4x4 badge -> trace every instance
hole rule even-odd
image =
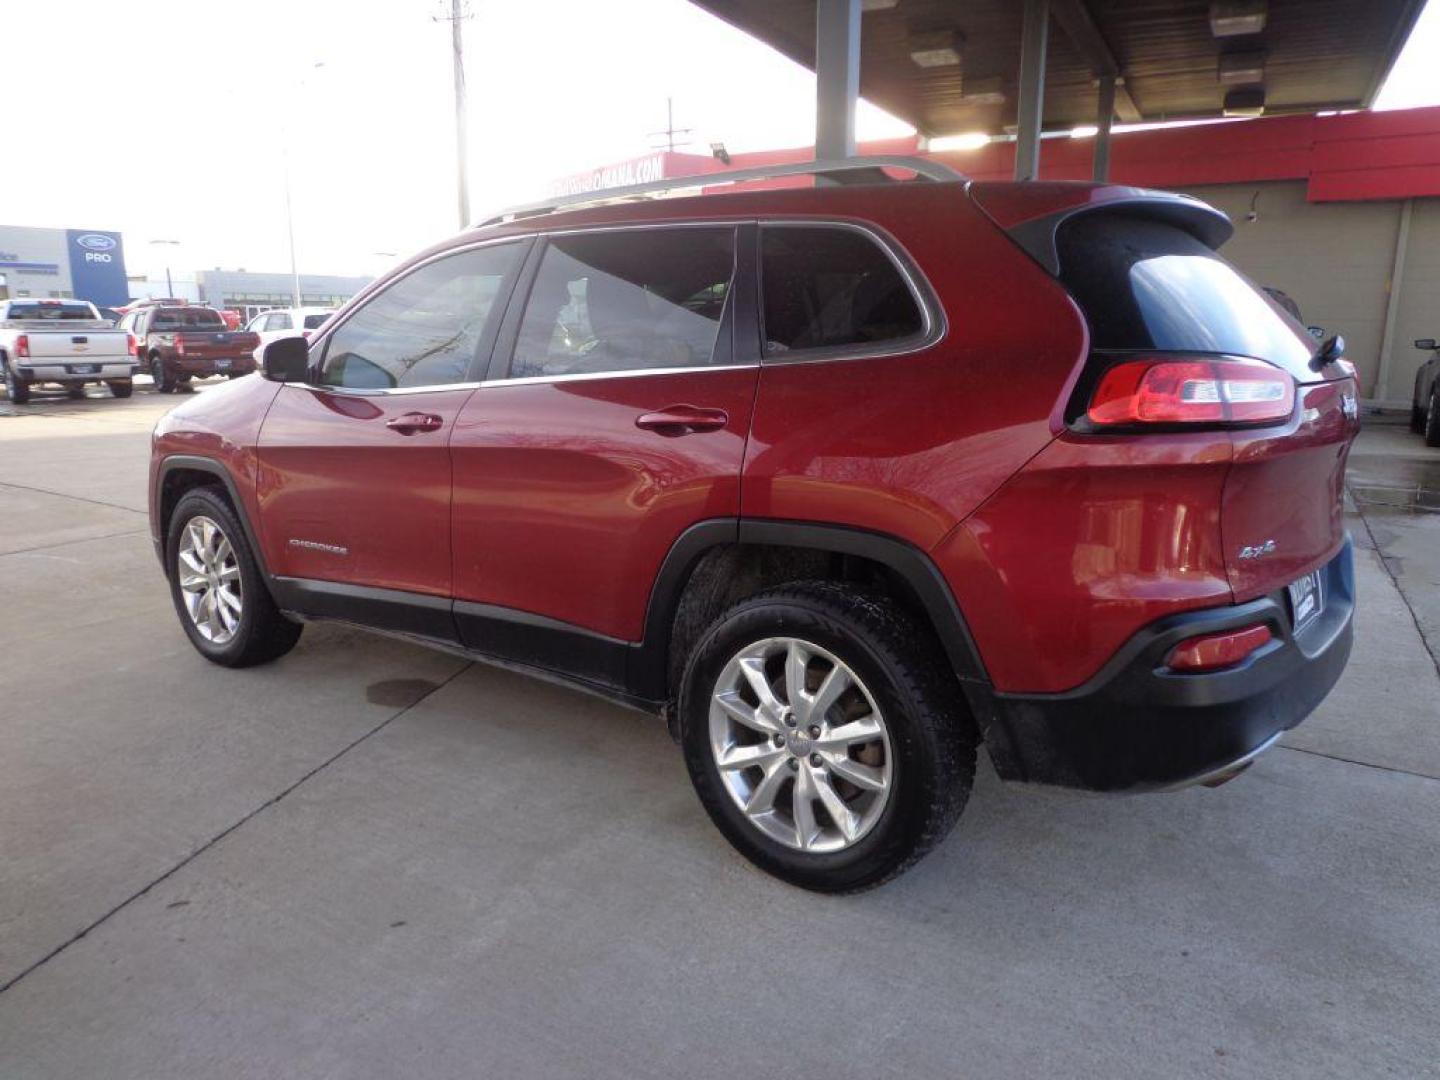
[[[1253,560],[1272,553],[1278,548],[1275,539],[1268,539],[1260,544],[1241,547],[1239,554],[1239,560]]]

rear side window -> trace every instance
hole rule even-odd
[[[468,381],[487,323],[496,313],[496,302],[518,265],[521,245],[510,243],[474,249],[431,261],[384,288],[328,336],[321,378],[321,385],[363,389],[390,389],[448,385]]]
[[[94,320],[97,316],[89,304],[21,303],[12,303],[8,310],[8,318],[14,320],[46,320],[63,321]]]
[[[303,329],[317,329],[325,323],[330,318],[330,313],[322,313],[318,314],[309,314],[304,316],[303,321]]]
[[[760,233],[764,337],[766,355],[777,355],[799,350],[866,347],[916,338],[926,330],[924,316],[917,297],[893,259],[868,234],[848,227],[765,226]]]
[[[1087,316],[1094,348],[1105,350],[1151,350],[1220,353],[1254,357],[1285,365],[1308,363],[1314,344],[1303,328],[1211,248],[1180,228],[1162,222],[1111,214],[1088,214],[1063,225],[1057,238],[1062,280]]]
[[[192,307],[183,308],[161,308],[156,311],[151,329],[158,331],[193,329],[198,330],[225,330],[226,326],[223,319],[218,312],[208,308]]]
[[[731,227],[681,227],[574,234],[550,239],[528,300],[511,365],[511,378],[707,366],[729,356],[729,349],[717,347],[721,322],[735,266],[735,232]]]
[[[292,321],[291,316],[287,313],[273,313],[268,316],[267,331],[282,331],[292,329]]]

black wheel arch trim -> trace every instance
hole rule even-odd
[[[169,570],[165,566],[164,550],[168,524],[161,521],[165,483],[170,473],[180,470],[203,472],[218,478],[226,489],[233,510],[243,529],[254,560],[274,596],[275,580],[270,573],[237,484],[227,468],[216,459],[195,455],[170,455],[163,459],[157,469],[156,483],[151,494],[150,516],[152,540],[163,569]]]
[[[670,630],[691,573],[703,554],[716,547],[735,544],[799,548],[866,558],[893,570],[914,592],[933,624],[948,658],[968,697],[971,686],[983,691],[990,686],[982,660],[952,591],[937,566],[922,550],[895,536],[846,526],[792,520],[745,518],[720,518],[698,522],[683,532],[670,549],[652,587],[642,643],[633,655],[629,681],[633,690],[655,700],[668,699],[667,668]]]

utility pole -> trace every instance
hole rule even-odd
[[[457,168],[458,206],[461,230],[471,225],[469,202],[467,132],[466,117],[466,88],[464,71],[462,21],[471,17],[464,9],[464,0],[451,0],[449,16],[435,16],[434,21],[449,21],[452,28],[452,51],[454,79]]]

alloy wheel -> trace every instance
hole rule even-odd
[[[724,787],[751,825],[778,843],[809,853],[840,852],[861,840],[877,823],[892,793],[893,756],[886,722],[871,693],[850,666],[823,648],[796,638],[772,636],[743,648],[723,667],[712,695],[709,722],[710,747]]]
[[[220,526],[210,517],[199,515],[189,520],[180,538],[177,555],[177,579],[187,613],[200,636],[214,645],[226,645],[237,633],[243,611],[244,600],[240,569],[234,549]]]

